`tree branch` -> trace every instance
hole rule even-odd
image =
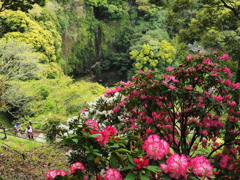
[[[224,7],[225,7],[231,10],[238,19],[240,19],[239,16],[239,12],[234,8],[230,6],[223,0],[220,1],[223,3]]]

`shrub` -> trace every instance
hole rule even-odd
[[[176,68],[168,67],[160,80],[156,79],[152,71],[145,73],[141,71],[128,82],[120,82],[119,86],[114,89],[110,89],[93,103],[88,104],[87,109],[83,109],[78,121],[68,121],[69,128],[73,133],[64,138],[63,142],[73,150],[67,155],[74,156],[70,162],[79,161],[85,165],[86,175],[91,178],[102,176],[108,177],[107,172],[111,171],[119,179],[167,179],[203,179],[222,179],[226,177],[232,179],[237,178],[239,170],[237,166],[240,146],[239,135],[239,122],[240,112],[234,98],[240,88],[240,83],[231,83],[231,73],[229,68],[224,66],[225,62],[229,58],[227,54],[220,56],[215,53],[193,58],[190,54],[182,65]],[[196,151],[201,147],[205,151]],[[205,152],[209,152],[206,156]]]

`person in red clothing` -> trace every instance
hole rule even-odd
[[[32,127],[30,126],[28,126],[25,132],[26,136],[28,136],[28,138],[33,140],[34,138],[33,139],[33,134]]]

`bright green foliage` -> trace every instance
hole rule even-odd
[[[152,51],[152,46],[145,44],[142,47],[140,51],[136,50],[134,50],[130,52],[131,58],[135,60],[135,64],[134,65],[136,70],[142,70],[145,72],[146,72],[150,69],[160,73],[161,75],[161,71],[166,67],[172,64],[173,64],[177,51],[168,41],[164,40],[160,43],[158,44],[157,51],[159,53],[154,53],[153,49]]]
[[[39,64],[40,59],[39,57],[39,53],[33,51],[33,48],[30,46],[19,42],[14,40],[11,40],[7,42],[3,39],[0,39],[0,74],[1,76],[5,76],[5,83],[7,84],[6,80],[7,81],[15,79],[20,80],[40,79],[43,75],[42,72],[44,71],[43,67]]]
[[[176,53],[176,49],[168,42],[164,40],[160,43],[160,49],[158,54],[161,59],[169,64],[172,64],[175,58]]]
[[[85,3],[92,6],[98,6],[104,4],[108,3],[107,2],[106,0],[84,0]]]
[[[12,81],[8,83],[12,86],[7,90],[4,97],[9,106],[8,110],[14,117],[23,119],[22,118],[26,117],[30,118],[35,121],[40,122],[46,121],[43,115],[52,114],[58,115],[66,119],[66,118],[77,115],[86,102],[95,100],[99,95],[103,94],[106,90],[104,87],[96,83],[92,83],[83,81],[74,83],[73,84],[72,79],[66,76],[62,76],[59,78],[51,79],[47,79],[43,78],[39,80],[34,80],[25,82],[21,81]]]
[[[56,33],[53,32],[53,30],[51,31],[43,29],[37,22],[32,20],[24,13],[20,11],[7,11],[5,12],[0,14],[0,23],[2,27],[2,29],[0,33],[1,37],[7,40],[9,39],[13,39],[29,44],[33,46],[35,50],[42,54],[41,55],[41,59],[42,63],[56,61],[56,57],[59,52],[60,45],[58,44],[61,42],[60,35],[56,36]],[[51,29],[54,29],[52,25]]]
[[[144,70],[142,71],[146,72],[150,69],[157,71],[156,67],[158,63],[158,60],[156,59],[154,59],[154,52],[152,51],[151,50],[150,46],[146,44],[145,44],[141,47],[143,48],[139,51],[135,50],[130,52],[131,58],[136,60],[135,65],[136,70]]]

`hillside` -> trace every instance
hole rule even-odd
[[[4,140],[0,140],[0,179],[5,180],[15,179],[16,180],[45,180],[45,173],[50,169],[63,169],[67,171],[69,170],[69,165],[66,161],[65,155],[66,149],[60,147],[56,145],[41,144],[37,142],[24,139],[20,139],[12,136],[8,136],[8,139]],[[2,135],[0,133],[0,138]]]

